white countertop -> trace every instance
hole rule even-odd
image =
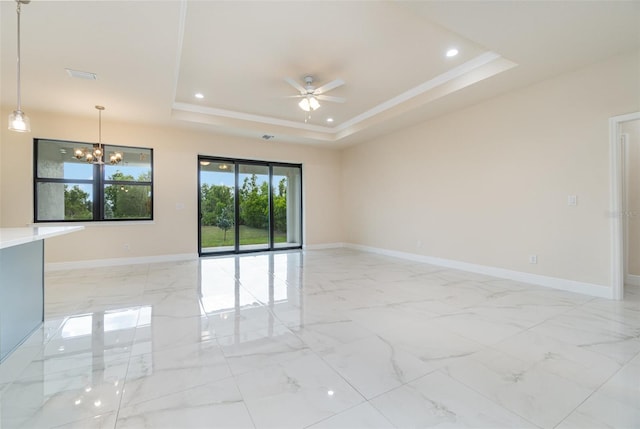
[[[83,230],[85,226],[43,227],[30,227],[8,228],[0,228],[0,249],[2,249],[27,243]]]

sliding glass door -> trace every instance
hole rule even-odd
[[[256,250],[268,250],[270,246],[270,221],[269,208],[270,204],[269,185],[269,165],[239,164],[239,191],[238,195],[239,207],[238,231],[239,235],[239,251]]]
[[[272,171],[272,189],[273,211],[274,235],[274,247],[279,248],[295,246],[302,246],[302,241],[301,221],[302,217],[301,187],[302,183],[301,170],[299,167],[283,166],[273,166]]]
[[[235,164],[226,162],[201,159],[199,163],[200,177],[200,253],[223,252],[230,252],[236,250],[235,217],[236,206],[235,201]]]
[[[199,172],[199,255],[226,253],[236,253],[291,248],[300,248],[302,244],[302,174],[301,165],[227,159],[202,156],[198,158]]]

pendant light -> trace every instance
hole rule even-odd
[[[21,71],[20,62],[21,58],[20,51],[20,24],[21,4],[28,4],[31,0],[16,0],[17,6],[16,10],[17,14],[17,109],[9,115],[8,128],[9,130],[19,132],[31,132],[29,117],[21,110]]]

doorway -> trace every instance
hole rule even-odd
[[[612,225],[611,268],[612,298],[620,300],[624,299],[625,285],[640,285],[640,239],[640,112],[610,118],[611,178],[611,213]]]
[[[200,156],[198,160],[199,214],[198,238],[200,255],[242,253],[281,249],[298,249],[302,247],[302,166],[298,164],[290,164]]]

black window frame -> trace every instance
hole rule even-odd
[[[33,138],[33,217],[34,223],[78,223],[89,222],[93,223],[108,222],[143,222],[154,221],[154,165],[153,148],[137,146],[127,146],[108,144],[103,144],[103,146],[123,151],[127,149],[140,150],[148,150],[151,174],[150,182],[130,181],[117,181],[105,179],[105,164],[93,164],[93,179],[80,179],[48,178],[38,177],[38,170],[39,142],[44,141],[69,143],[73,145],[94,145],[94,142],[82,142],[67,140],[44,138]],[[92,209],[93,219],[78,219],[38,220],[38,196],[37,189],[39,183],[53,183],[74,185],[79,184],[91,185],[93,194]],[[150,217],[138,218],[105,218],[105,194],[104,190],[106,185],[139,186],[150,186]]]

